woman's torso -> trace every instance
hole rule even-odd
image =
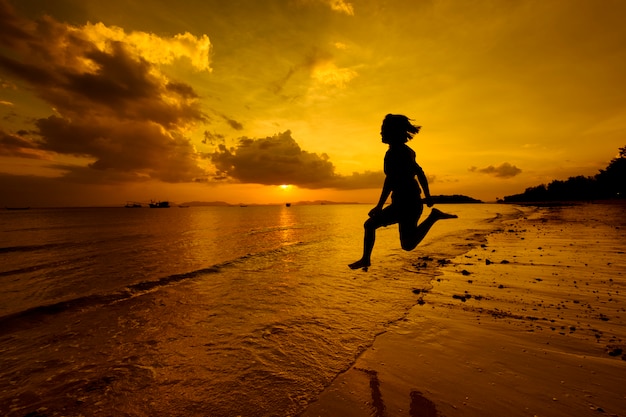
[[[415,160],[415,152],[405,144],[400,145],[392,145],[386,153],[385,158],[384,171],[389,181],[392,193],[392,202],[417,203],[421,203],[420,195],[421,191],[418,183],[415,178],[417,172],[418,166]]]

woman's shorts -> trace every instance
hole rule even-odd
[[[386,207],[378,214],[370,219],[378,226],[387,226],[398,223],[401,227],[405,225],[411,227],[415,227],[423,211],[423,204],[401,205],[393,203]]]

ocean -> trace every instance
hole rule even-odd
[[[440,265],[484,242],[485,236],[502,228],[505,221],[524,215],[524,209],[515,206],[490,204],[440,205],[440,210],[457,214],[460,218],[440,221],[413,252],[401,251],[396,226],[379,229],[369,272],[350,270],[347,265],[361,257],[364,221],[371,206],[360,204],[228,207],[201,207],[157,209],[101,208],[36,209],[0,212],[0,414],[8,416],[297,416],[390,325],[402,320],[430,287]]]

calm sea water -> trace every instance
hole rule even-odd
[[[370,271],[351,271],[346,265],[361,256],[362,226],[370,206],[358,205],[226,207],[203,207],[156,209],[97,208],[71,209],[38,209],[0,212],[0,369],[0,415],[133,415],[279,416],[296,415],[367,347],[389,324],[402,319],[419,298],[418,290],[428,289],[438,263],[471,249],[505,220],[523,214],[512,205],[440,205],[441,210],[457,213],[460,219],[439,221],[414,252],[401,251],[395,226],[379,230]]]

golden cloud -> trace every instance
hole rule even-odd
[[[352,16],[354,15],[354,9],[352,4],[344,0],[324,0],[324,3],[328,4],[330,6],[332,10],[346,14]]]
[[[102,23],[91,24],[89,23],[84,26],[72,28],[71,30],[95,45],[101,51],[109,52],[113,42],[121,42],[125,44],[128,51],[136,58],[140,57],[153,64],[161,65],[171,64],[178,59],[187,58],[197,71],[211,71],[210,61],[211,43],[207,35],[197,37],[187,32],[169,38],[161,37],[151,33],[136,31],[127,33],[121,28],[113,26],[107,26]]]
[[[308,4],[320,4],[330,8],[333,11],[345,14],[349,16],[354,16],[354,9],[353,5],[349,2],[345,0],[296,0],[301,4],[307,5]]]
[[[312,77],[316,84],[321,85],[331,86],[339,88],[345,88],[350,81],[358,75],[357,71],[347,68],[339,68],[332,62],[324,62],[315,66],[312,72]]]

